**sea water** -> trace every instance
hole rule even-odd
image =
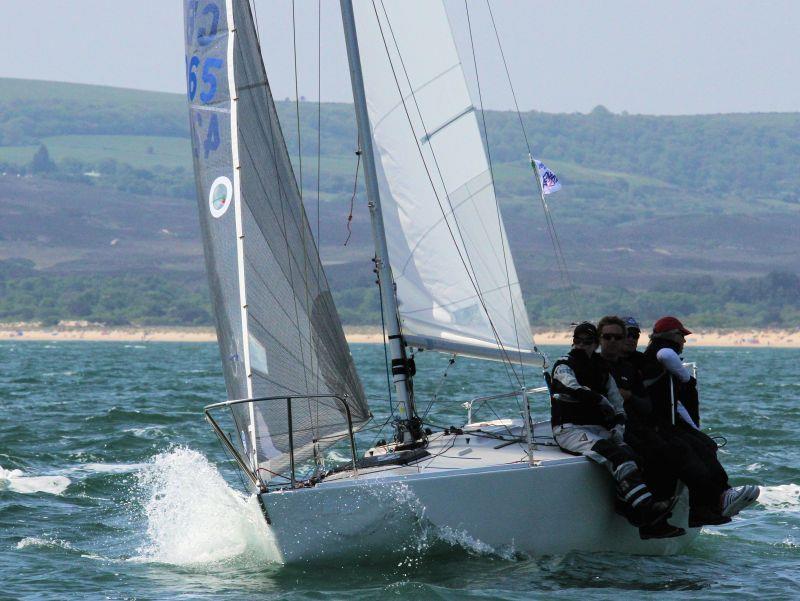
[[[636,557],[607,553],[578,553],[538,558],[492,547],[456,532],[428,530],[420,543],[405,546],[399,559],[371,566],[340,565],[284,567],[274,563],[275,553],[256,501],[249,495],[202,416],[202,406],[225,398],[216,344],[29,342],[0,340],[0,599],[98,598],[117,599],[377,599],[381,598],[450,599],[611,598],[625,593],[635,598],[666,592],[672,597],[703,599],[735,595],[773,599],[800,598],[800,349],[687,349],[685,359],[699,362],[704,429],[728,440],[720,454],[734,484],[753,483],[763,485],[760,502],[724,527],[706,528],[684,554],[668,557]],[[509,390],[516,378],[501,365],[459,360],[448,369],[447,357],[427,352],[418,356],[417,396],[430,424],[461,425],[467,416],[461,402],[474,396]],[[353,345],[353,352],[379,425],[389,415],[382,346]],[[508,400],[483,411],[517,415],[517,406]],[[533,406],[538,419],[548,415],[544,399],[536,399]],[[362,449],[381,435],[373,429],[360,436]],[[545,348],[552,358],[564,349]],[[530,371],[527,384],[538,384]],[[434,394],[440,402],[427,406]]]

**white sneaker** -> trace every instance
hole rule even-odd
[[[728,517],[732,517],[756,501],[760,493],[760,488],[756,485],[746,485],[737,487],[730,488],[723,493],[722,498],[722,508],[721,515]]]

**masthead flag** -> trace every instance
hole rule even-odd
[[[537,174],[540,179],[540,182],[542,193],[546,195],[557,191],[561,189],[561,185],[555,173],[548,168],[546,166],[541,160],[531,158],[531,161]]]

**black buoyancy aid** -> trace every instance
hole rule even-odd
[[[696,424],[699,425],[699,405],[695,381],[693,377],[688,383],[681,383],[678,378],[670,374],[658,360],[657,355],[658,351],[664,348],[670,348],[677,353],[680,348],[678,344],[665,339],[654,339],[644,352],[644,359],[641,366],[642,377],[647,395],[651,401],[652,409],[652,421],[658,425],[665,425],[673,423],[673,419],[678,420],[677,411],[673,414],[672,396],[670,389],[671,380],[676,410],[678,400],[682,403]]]
[[[566,364],[572,369],[579,384],[591,390],[567,388],[553,376],[551,386],[551,422],[554,426],[566,423],[581,424],[606,425],[607,419],[600,407],[601,396],[605,395],[608,376],[608,372],[600,360],[588,356],[585,352],[579,349],[572,349],[569,354],[558,359],[553,366],[553,375],[558,366]]]

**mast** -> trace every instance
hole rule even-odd
[[[395,286],[389,261],[372,142],[372,138],[364,87],[352,0],[340,0],[342,17],[353,91],[355,110],[362,156],[375,250],[375,265],[382,292],[381,299],[384,313],[387,317],[385,325],[392,361],[392,376],[401,412],[401,422],[398,426],[398,442],[410,442],[420,437],[421,429],[415,410],[408,364],[400,325]]]

